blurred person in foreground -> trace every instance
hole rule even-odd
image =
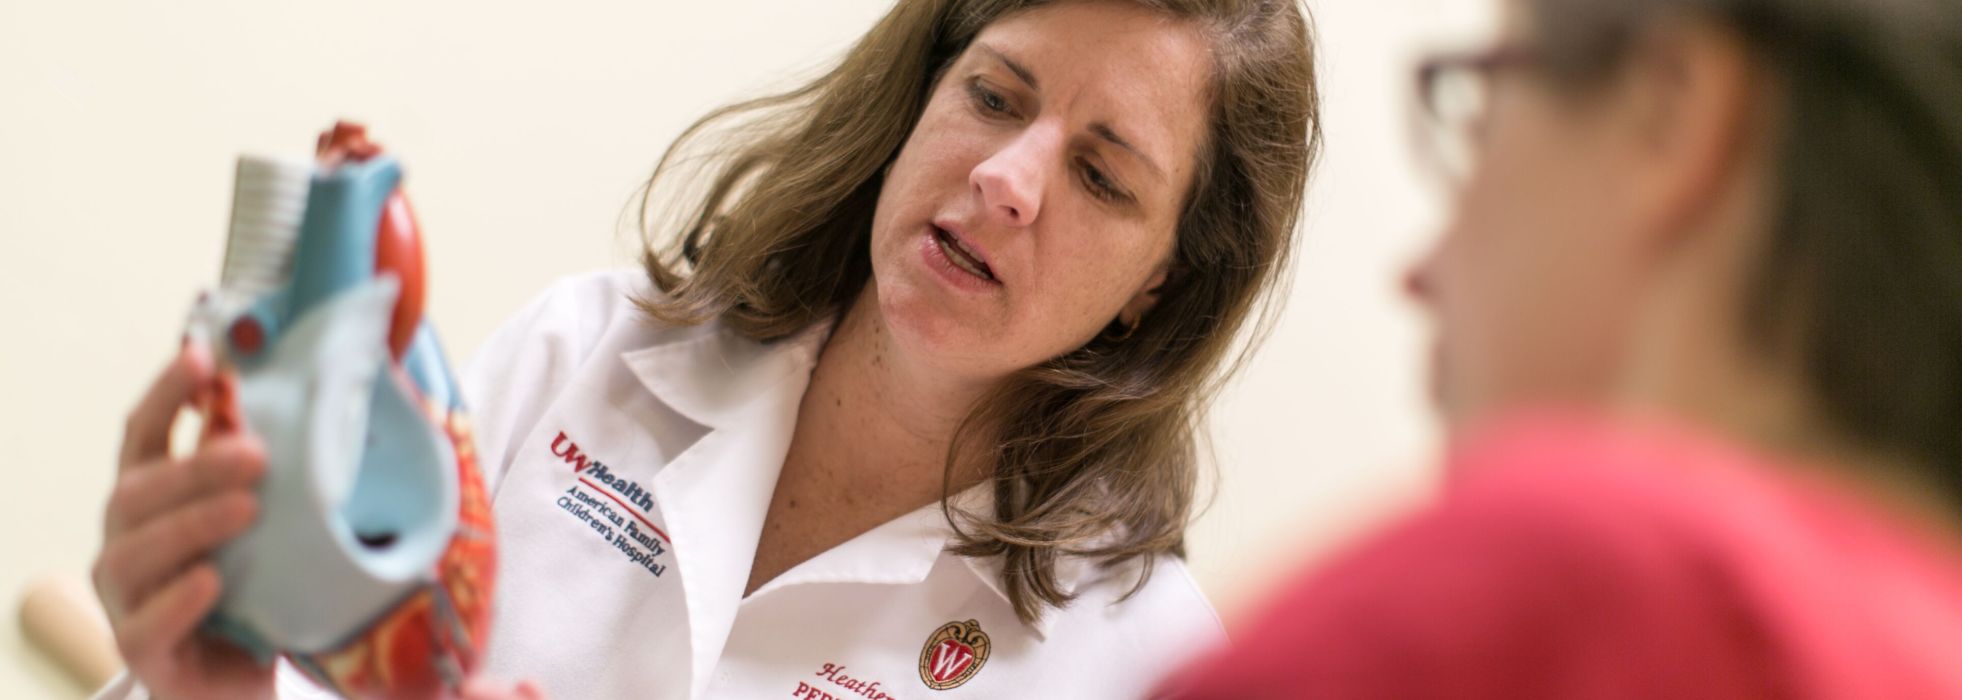
[[[1456,220],[1407,283],[1437,323],[1434,389],[1451,434],[1442,500],[1292,582],[1238,637],[1239,646],[1193,668],[1164,691],[1173,697],[1466,698],[1962,698],[1962,3],[1925,0],[1516,0],[1504,3],[1504,37],[1487,51],[1430,60],[1418,73],[1430,114],[1449,138],[1432,144],[1458,174]]]

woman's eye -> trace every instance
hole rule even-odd
[[[1013,110],[1004,97],[975,81],[969,84],[970,97],[983,111],[996,114],[1008,114]]]
[[[1122,194],[1111,180],[1100,169],[1086,162],[1081,165],[1084,183],[1094,196],[1107,201],[1120,199]]]

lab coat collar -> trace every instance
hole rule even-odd
[[[755,401],[771,394],[780,382],[796,373],[808,384],[808,376],[833,326],[824,322],[795,335],[767,344],[744,338],[718,322],[686,330],[682,336],[623,354],[622,358],[647,389],[668,406],[693,421],[712,428],[728,425]],[[802,384],[793,398],[801,399]]]
[[[923,583],[943,557],[959,559],[959,564],[1006,604],[1012,604],[1001,583],[1002,557],[961,557],[946,551],[952,545],[955,533],[940,503],[936,502],[879,526],[785,572],[752,594],[752,598],[762,598],[777,590],[805,584],[844,583],[907,585]],[[985,483],[948,497],[954,512],[989,513],[994,499]],[[1088,569],[1079,558],[1069,557],[1058,565],[1059,585],[1067,592],[1073,592]],[[1043,615],[1031,627],[1046,639],[1055,615]]]
[[[824,324],[768,345],[744,338],[719,324],[711,324],[651,346],[623,353],[622,359],[647,389],[664,404],[712,431],[656,477],[656,494],[669,521],[693,623],[695,681],[703,683],[726,638],[704,639],[705,628],[726,630],[738,607],[752,561],[750,557],[714,557],[704,552],[753,552],[794,426],[797,409],[832,325]],[[905,585],[923,582],[951,544],[954,533],[938,502],[875,528],[791,570],[751,594],[759,597],[779,588],[806,583],[857,582]],[[966,568],[1006,604],[1011,603],[1001,582],[1002,557],[959,557]],[[949,498],[956,511],[987,514],[993,511],[993,491],[985,482]],[[1098,568],[1079,557],[1065,556],[1057,564],[1059,587],[1070,594]],[[1056,616],[1051,610],[1031,626],[1046,638]],[[692,504],[714,503],[719,512],[694,514]],[[710,453],[722,464],[685,464]]]
[[[1005,559],[1001,556],[963,557],[964,563],[982,583],[1012,609],[1013,603],[1002,581]],[[1087,577],[1095,573],[1095,567],[1081,557],[1063,556],[1055,563],[1058,588],[1067,594],[1074,594]],[[985,516],[993,512],[994,498],[989,484],[982,483],[950,499],[957,513],[962,511]],[[1030,626],[1045,640],[1049,635],[1059,611],[1051,609],[1044,611]],[[943,517],[937,521],[948,539],[954,534]],[[936,517],[940,517],[940,508],[935,504],[931,509]]]
[[[765,517],[817,354],[830,329],[823,325],[774,344],[749,341],[718,323],[684,329],[662,342],[620,355],[627,367],[656,398],[682,416],[711,429],[654,475],[652,493],[666,522],[687,613],[690,697],[701,697],[725,647],[742,599]]]
[[[1056,585],[1063,594],[1074,594],[1092,576],[1099,575],[1099,568],[1087,558],[1064,555],[1056,560]],[[1007,565],[1007,559],[996,557],[961,557],[970,571],[1011,608],[1015,604],[1001,580],[1001,574]],[[984,516],[995,513],[995,493],[986,481],[950,498],[956,514],[963,512]],[[1044,610],[1032,625],[1038,634],[1047,639],[1058,615],[1058,610]],[[940,504],[934,504],[931,509],[951,544],[954,531],[945,518],[940,518]]]

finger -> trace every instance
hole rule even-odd
[[[276,665],[262,663],[242,647],[228,639],[206,635],[194,628],[189,634],[193,639],[174,648],[173,667],[191,670],[204,683],[211,687],[237,691],[228,693],[223,697],[256,698],[270,698],[274,696],[274,680]]]
[[[179,410],[213,375],[214,371],[209,353],[203,346],[193,343],[187,345],[159,375],[127,418],[120,468],[125,470],[133,465],[167,456],[170,430]]]
[[[520,682],[517,686],[516,691],[518,695],[526,700],[548,700],[541,687],[531,680],[525,680]]]
[[[125,610],[147,607],[148,591],[174,578],[176,573],[247,529],[257,515],[257,498],[247,491],[232,491],[211,496],[159,517],[118,539],[103,551],[101,569],[111,594],[119,594],[121,604]]]
[[[265,469],[264,452],[255,439],[243,434],[216,438],[187,459],[165,459],[155,467],[132,470],[119,478],[105,510],[105,533],[110,537],[140,526],[153,518],[190,502],[217,492],[250,487],[262,477]]]
[[[203,564],[187,570],[169,581],[139,607],[117,627],[117,643],[128,664],[142,676],[154,674],[155,664],[166,661],[176,648],[187,640],[218,599],[221,583],[215,566]]]

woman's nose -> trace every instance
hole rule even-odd
[[[1045,164],[1056,160],[1048,137],[1036,129],[1029,129],[973,169],[970,176],[970,184],[983,209],[984,219],[994,224],[1012,228],[1023,228],[1032,224],[1040,212]]]

